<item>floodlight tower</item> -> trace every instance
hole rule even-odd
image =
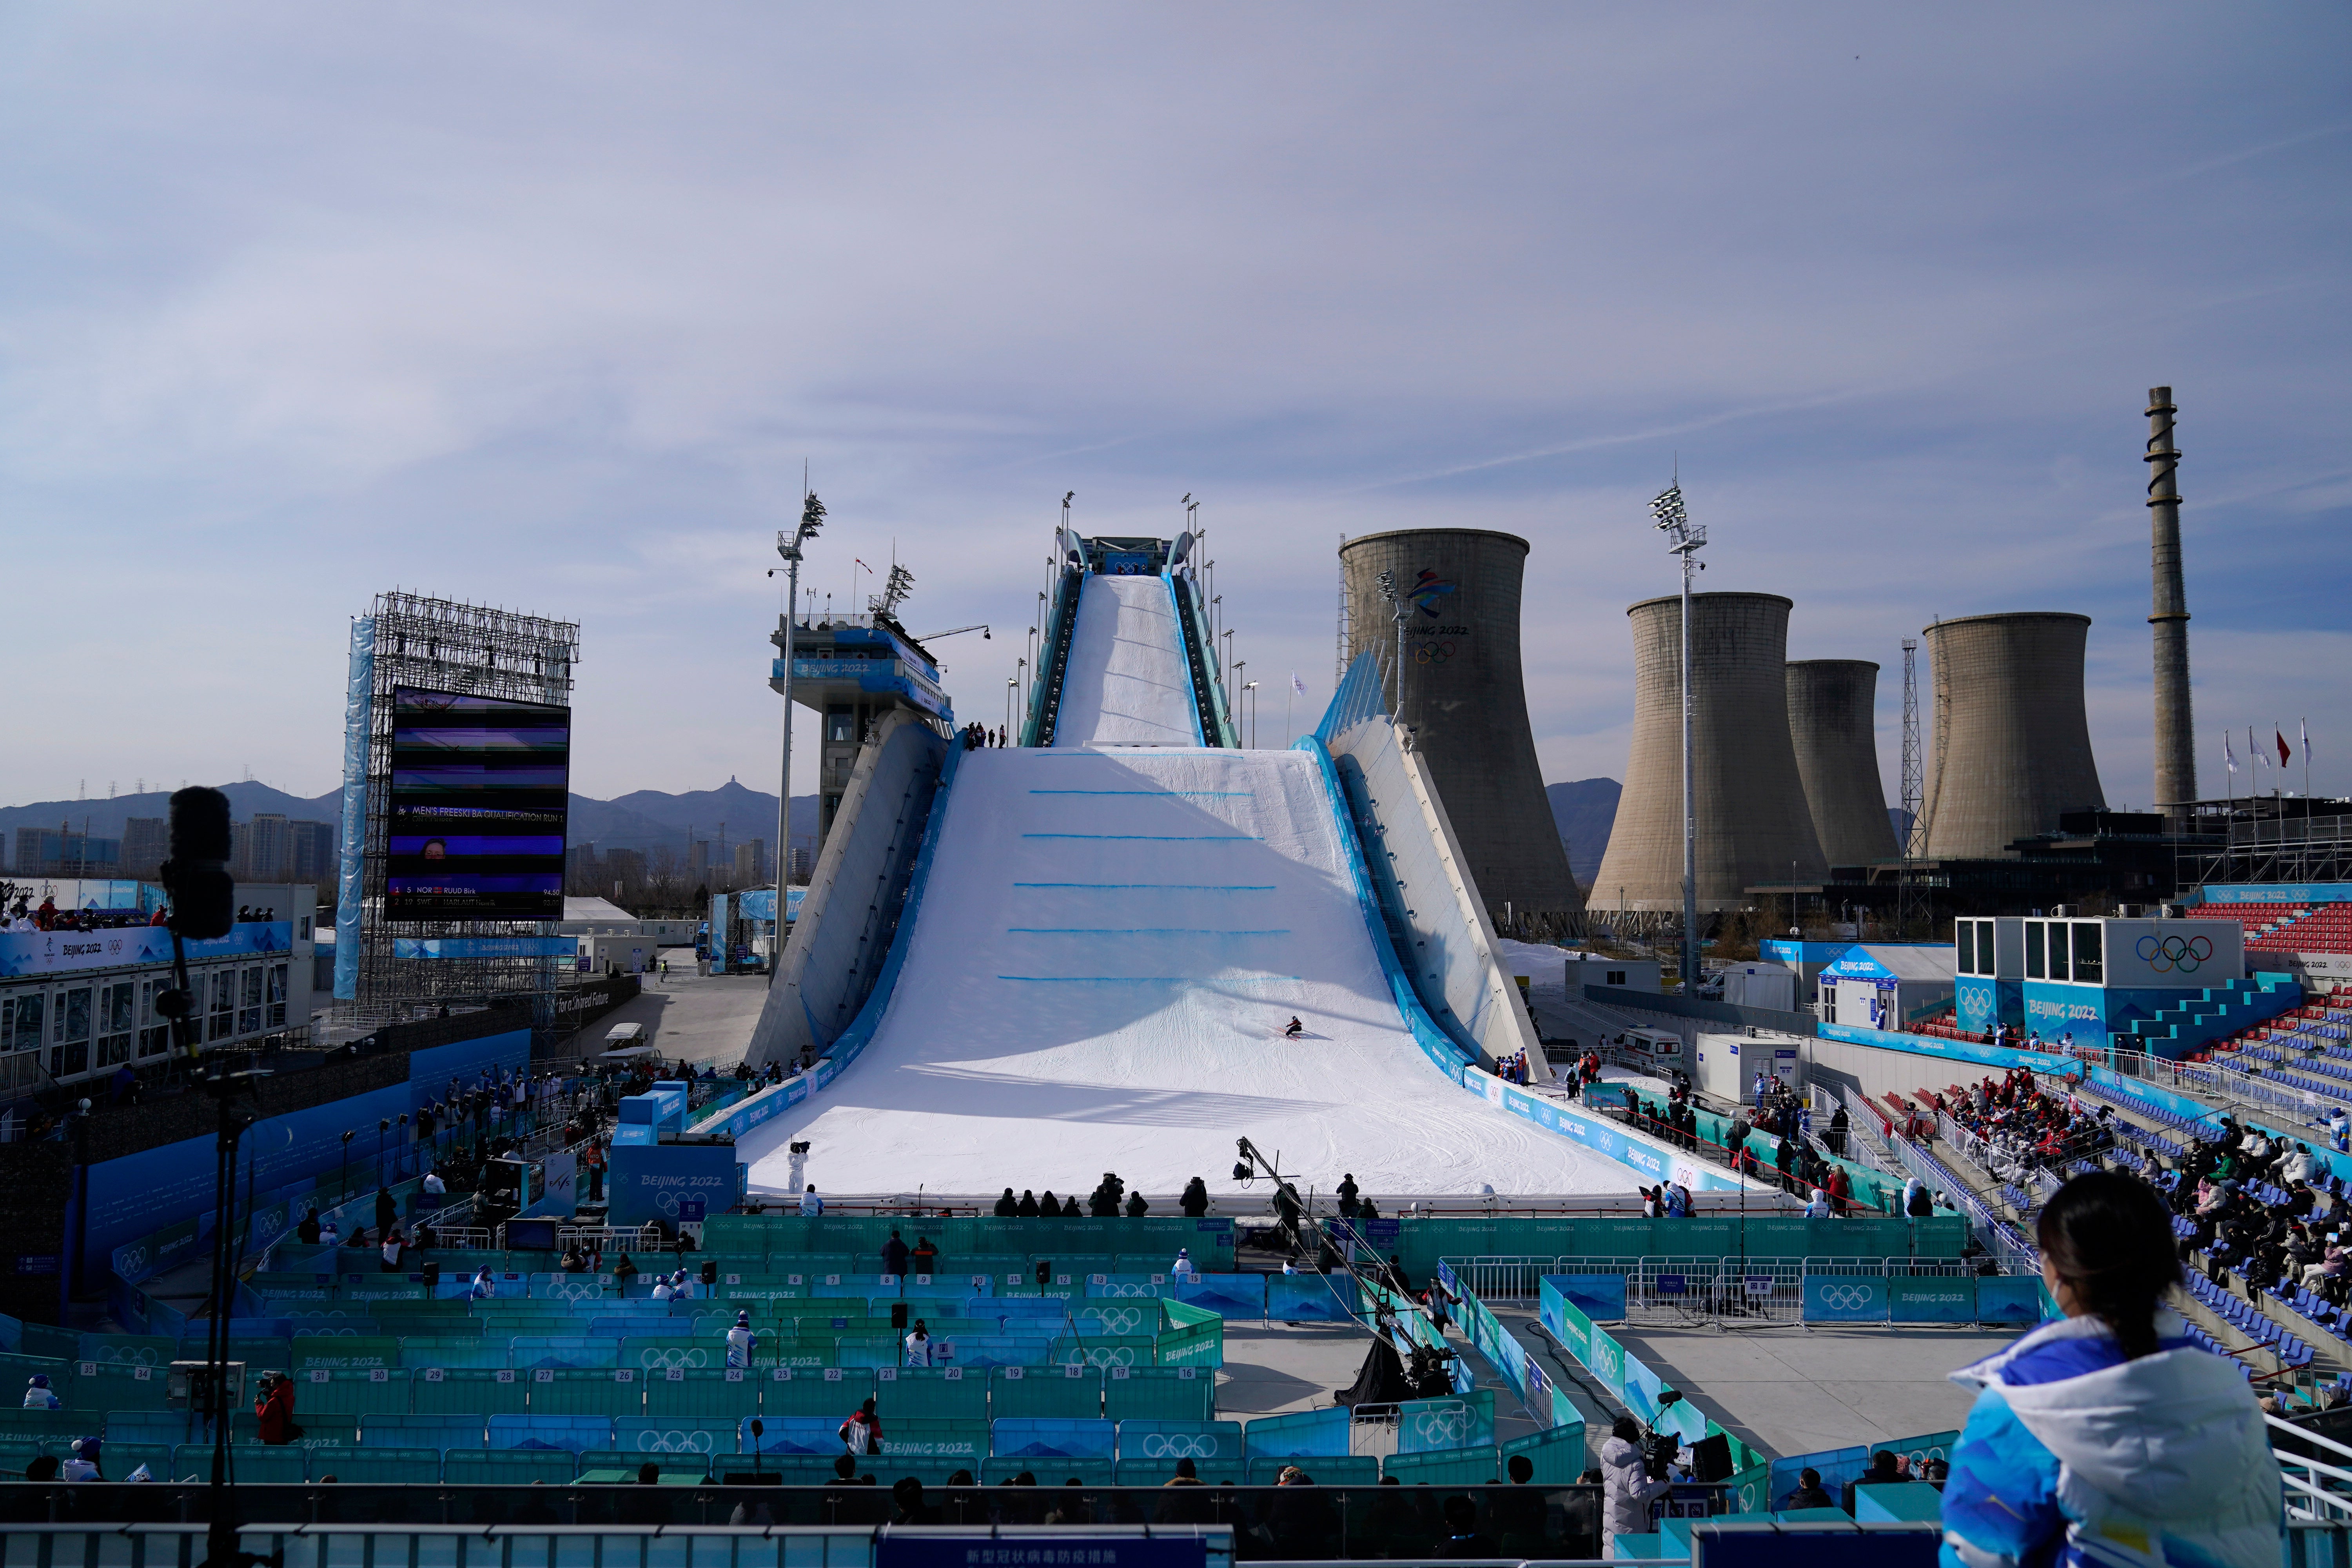
[[[804,494],[803,510],[797,527],[792,531],[777,531],[777,551],[786,563],[789,583],[782,643],[784,674],[777,868],[777,891],[780,920],[790,866],[790,839],[789,827],[795,617],[797,614],[797,578],[804,544],[817,534],[827,511],[812,490]],[[769,967],[772,984],[782,965],[772,962]]]
[[[1682,583],[1680,678],[1684,837],[1684,928],[1681,972],[1685,995],[1695,992],[1699,975],[1696,912],[1696,897],[1695,797],[1693,777],[1693,710],[1691,691],[1691,599],[1694,573],[1704,568],[1695,553],[1707,542],[1705,530],[1690,523],[1678,481],[1654,498],[1650,506],[1655,526],[1670,537],[1669,552],[1680,556]]]

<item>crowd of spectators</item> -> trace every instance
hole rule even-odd
[[[1987,1076],[1967,1092],[1927,1096],[1929,1102],[1960,1127],[1982,1141],[1990,1175],[2022,1186],[2040,1170],[2061,1172],[2095,1156],[2116,1142],[2109,1106],[2086,1107],[2071,1087],[2057,1095],[2041,1088],[2031,1069],[2012,1067],[1999,1079]]]
[[[2157,1169],[2153,1181],[2180,1220],[2179,1257],[2186,1264],[2205,1254],[2204,1269],[2215,1286],[2228,1289],[2231,1272],[2243,1279],[2251,1300],[2263,1289],[2300,1284],[2338,1308],[2352,1300],[2345,1239],[2352,1235],[2352,1205],[2306,1144],[2271,1137],[2260,1129],[2244,1127],[2224,1115],[2222,1139],[2200,1143],[2174,1166]]]

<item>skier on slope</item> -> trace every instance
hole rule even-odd
[[[1303,1023],[1295,1015],[1289,1021],[1284,1031],[1285,1038],[1298,1039],[1303,1035]]]

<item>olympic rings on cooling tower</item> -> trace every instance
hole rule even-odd
[[[2135,949],[2137,956],[2157,973],[2194,973],[2203,962],[2211,959],[2213,949],[2211,939],[2201,935],[2188,938],[2177,933],[2159,936],[2154,932],[2139,937]]]

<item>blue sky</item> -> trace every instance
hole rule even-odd
[[[305,795],[335,784],[347,617],[394,584],[582,621],[576,786],[593,795],[773,781],[772,531],[795,514],[803,458],[833,513],[812,580],[846,600],[852,558],[912,564],[917,631],[987,619],[1000,635],[942,644],[961,710],[997,720],[1064,490],[1087,530],[1172,532],[1194,493],[1250,672],[1329,694],[1337,537],[1416,523],[1504,528],[1532,541],[1525,635],[1532,719],[1549,779],[1623,775],[1633,689],[1624,605],[1675,583],[1643,510],[1678,459],[1693,512],[1715,536],[1706,586],[1789,594],[1791,656],[1877,658],[1886,786],[1895,787],[1900,639],[1938,615],[2062,608],[2093,615],[2088,710],[2110,802],[2150,795],[2143,394],[2168,382],[2179,401],[2201,784],[2218,795],[2220,730],[2311,719],[2322,791],[2352,789],[2348,258],[2352,258],[2352,20],[2342,8],[1406,6],[320,7],[226,5],[192,11],[88,5],[0,14],[0,609],[15,648],[0,802],[244,774]]]

